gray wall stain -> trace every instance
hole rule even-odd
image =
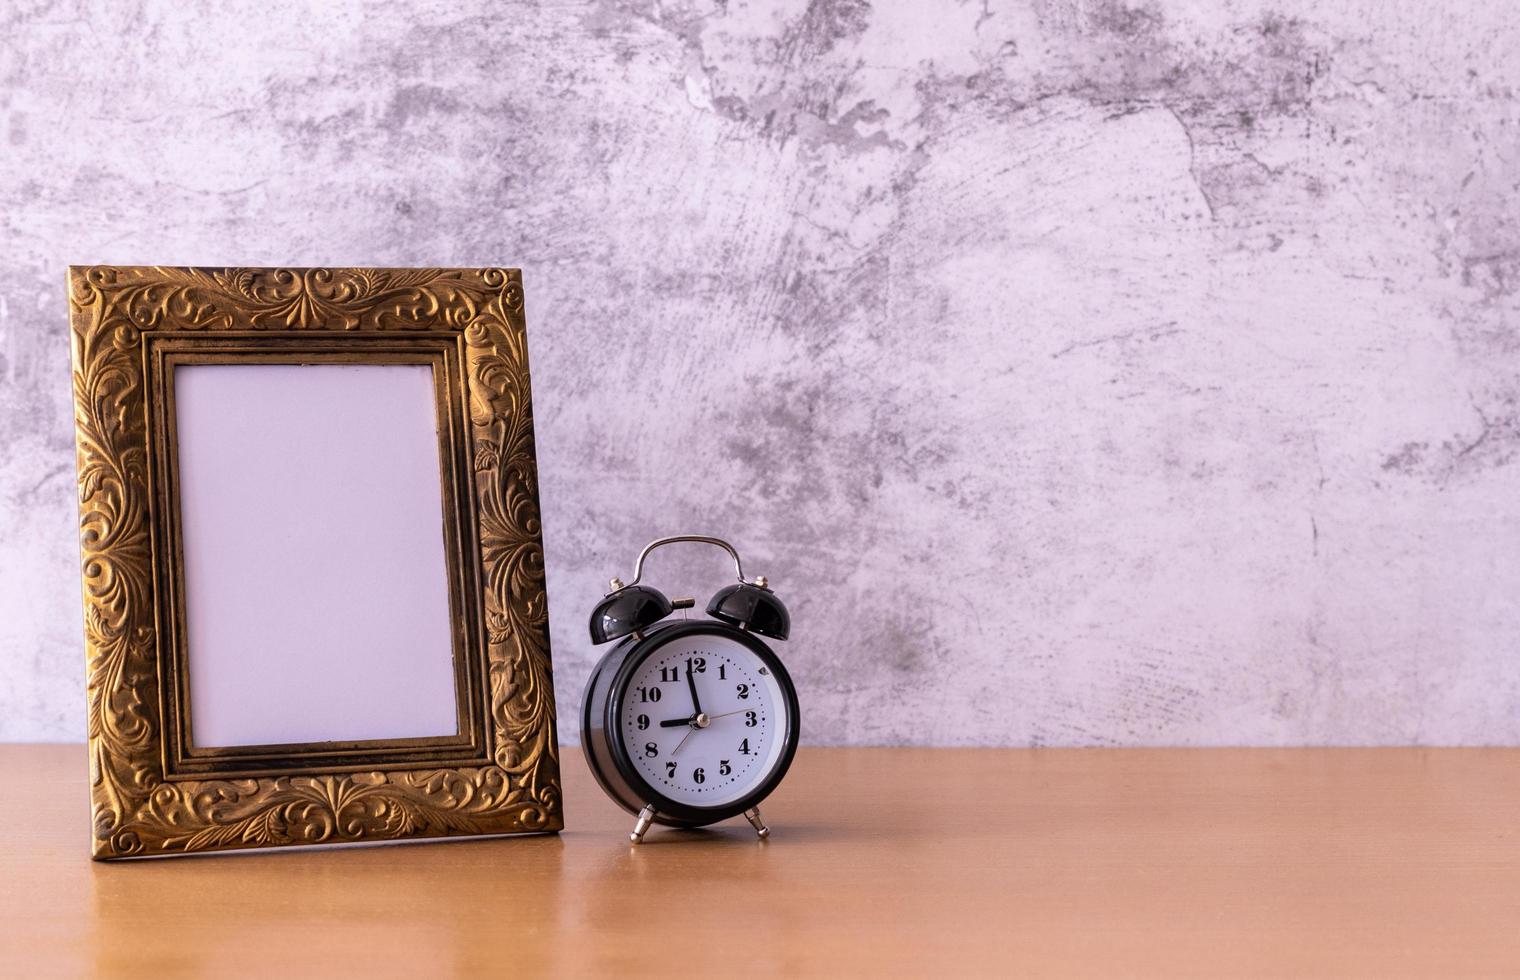
[[[85,729],[64,268],[70,263],[520,265],[526,280],[559,713],[572,722],[594,652],[585,643],[585,611],[650,537],[704,530],[730,537],[793,607],[796,638],[785,646],[815,742],[941,744],[1520,743],[1520,332],[1520,15],[1504,5],[1122,2],[887,4],[837,0],[769,4],[600,0],[554,6],[458,4],[422,17],[403,4],[310,7],[278,1],[190,11],[172,3],[11,5],[1,10],[0,307],[0,739],[78,739]],[[726,575],[721,557],[693,549],[660,554],[649,573],[672,592],[706,596]]]

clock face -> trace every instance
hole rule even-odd
[[[718,635],[687,634],[655,648],[633,672],[624,691],[618,727],[630,761],[649,786],[668,799],[696,807],[721,806],[743,798],[764,783],[781,759],[792,720],[777,678],[756,653],[738,640]]]

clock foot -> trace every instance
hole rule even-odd
[[[651,824],[656,812],[653,806],[646,805],[639,813],[634,829],[629,836],[630,842],[636,845],[641,843]]]
[[[757,806],[744,812],[746,818],[755,829],[758,837],[763,840],[769,837],[770,833],[769,828],[764,824]]]

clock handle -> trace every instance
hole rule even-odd
[[[635,585],[641,580],[643,563],[648,555],[657,548],[669,544],[683,542],[693,542],[710,544],[722,548],[733,558],[736,576],[740,582],[745,582],[739,555],[732,545],[719,538],[701,535],[678,535],[658,539],[646,545],[637,558],[633,579],[628,585]]]

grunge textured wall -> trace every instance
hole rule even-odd
[[[586,609],[648,538],[684,530],[727,535],[793,606],[796,638],[783,650],[800,684],[810,742],[923,744],[1520,743],[1520,12],[1510,5],[1379,2],[804,2],[80,3],[16,0],[0,17],[0,739],[78,739],[84,735],[83,666],[64,273],[67,263],[513,265],[524,268],[534,367],[556,678],[566,742],[593,654],[585,642]],[[649,574],[675,593],[712,591],[726,574],[720,555],[691,550],[655,560]]]

